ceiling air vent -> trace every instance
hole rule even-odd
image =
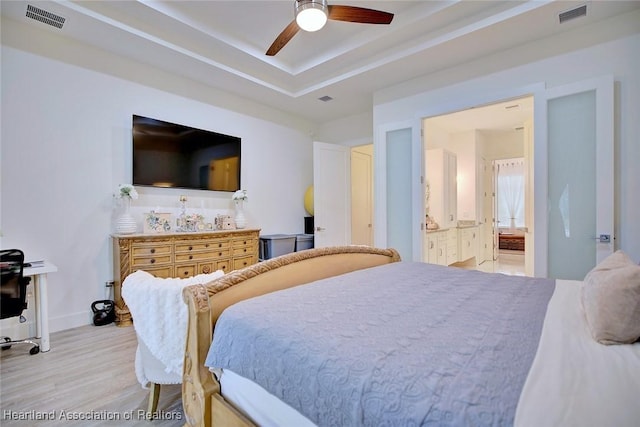
[[[317,99],[321,100],[319,101],[327,102],[332,100],[333,98],[327,95],[326,95],[324,96],[323,96]]]
[[[48,25],[61,29],[66,19],[63,17],[52,13],[31,5],[27,5],[26,17],[33,19]]]
[[[587,4],[580,6],[571,10],[566,11],[559,14],[559,22],[562,23],[572,19],[584,16],[586,16],[587,12]]]

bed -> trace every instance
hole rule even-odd
[[[292,425],[515,425],[519,426],[590,425],[636,425],[640,413],[636,400],[640,390],[640,343],[606,346],[594,340],[585,324],[580,301],[582,282],[507,276],[420,263],[402,262],[396,250],[349,246],[308,250],[275,258],[227,275],[205,285],[186,287],[183,293],[189,315],[183,378],[183,407],[188,425],[213,426]]]

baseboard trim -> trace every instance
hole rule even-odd
[[[81,326],[92,324],[92,319],[91,315],[89,311],[83,311],[69,314],[63,316],[49,317],[49,328],[51,333],[65,330],[70,329]]]
[[[31,311],[27,317],[27,322],[23,323],[19,323],[18,317],[0,320],[0,336],[8,336],[14,339],[24,339],[36,337],[36,324],[34,315]],[[92,324],[92,315],[88,310],[60,316],[49,317],[49,329],[50,333],[61,331],[87,325]],[[25,310],[25,315],[27,314]]]

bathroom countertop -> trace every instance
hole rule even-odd
[[[474,221],[459,221],[457,226],[455,227],[444,227],[436,229],[426,229],[426,232],[429,233],[439,232],[446,231],[452,228],[460,229],[464,229],[474,227],[476,227],[480,225]]]

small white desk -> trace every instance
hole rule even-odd
[[[23,276],[29,276],[33,278],[36,316],[36,338],[40,338],[40,352],[46,352],[50,350],[50,339],[48,318],[47,273],[57,272],[58,267],[46,260],[42,266],[32,267],[25,267],[23,270]]]

